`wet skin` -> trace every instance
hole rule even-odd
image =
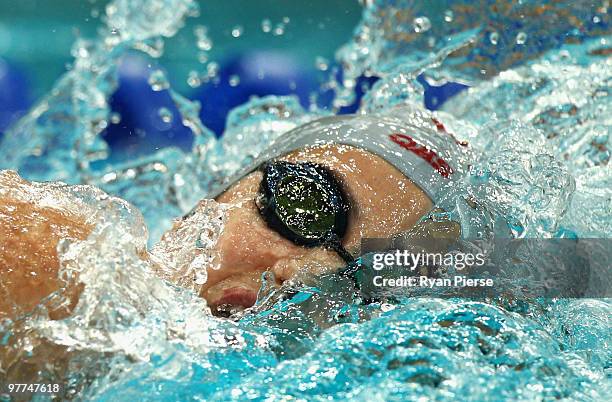
[[[47,296],[62,286],[58,276],[59,263],[57,252],[57,246],[60,239],[84,240],[93,228],[85,223],[86,217],[61,209],[57,209],[47,206],[50,200],[30,202],[15,194],[38,193],[32,184],[22,179],[15,172],[0,172],[0,319],[7,317],[13,318],[17,315],[30,312]],[[76,303],[79,289],[70,289],[68,295],[71,301],[70,305],[50,309],[50,317],[55,319],[67,316]]]
[[[262,172],[254,172],[239,181],[217,198],[217,202],[230,204],[226,225],[216,247],[219,258],[219,269],[208,271],[208,279],[200,293],[214,310],[223,305],[250,307],[255,301],[263,272],[272,271],[278,283],[294,278],[300,279],[304,277],[334,270],[345,265],[343,261],[335,252],[321,247],[307,248],[296,245],[269,228],[261,216],[255,202],[262,176]],[[45,297],[59,288],[57,246],[61,238],[85,239],[93,228],[85,223],[87,217],[52,207],[53,202],[44,205],[12,197],[9,188],[33,186],[12,172],[1,172],[0,177],[0,276],[2,280],[0,310],[0,318],[13,317],[18,313],[29,312]],[[310,161],[326,166],[338,179],[351,204],[347,231],[342,241],[345,248],[354,255],[358,255],[360,240],[364,237],[386,237],[408,230],[433,205],[427,195],[394,167],[379,157],[354,147],[335,145],[327,145],[293,152],[281,159],[293,162]],[[69,314],[69,306],[62,311],[53,312],[52,317],[60,318]]]
[[[272,271],[278,283],[294,278],[301,278],[335,270],[345,265],[343,260],[334,252],[323,247],[307,248],[296,245],[268,227],[260,214],[255,201],[263,174],[257,171],[245,177],[217,198],[218,202],[232,204],[227,222],[217,246],[220,253],[220,270],[209,270],[209,278],[200,293],[214,310],[217,306],[226,305],[250,307],[255,301],[263,271]],[[356,257],[359,253],[360,242],[362,238],[388,237],[409,229],[433,206],[427,195],[393,166],[378,156],[354,147],[341,145],[326,145],[296,151],[280,159],[292,162],[313,162],[327,167],[337,178],[350,202],[350,211],[347,231],[342,241],[344,247]]]

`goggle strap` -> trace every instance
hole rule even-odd
[[[341,242],[336,233],[330,232],[325,240],[324,245],[329,248],[333,250],[348,264],[352,264],[355,260],[355,258],[342,246]]]

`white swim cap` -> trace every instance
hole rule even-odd
[[[439,199],[446,186],[462,176],[465,170],[467,144],[457,140],[434,115],[427,111],[413,108],[398,107],[380,115],[343,115],[327,117],[314,121],[294,129],[278,138],[247,168],[226,182],[209,196],[216,197],[236,181],[255,169],[262,163],[284,155],[292,151],[325,144],[342,144],[352,146],[366,150],[381,157],[394,166],[418,186],[435,202]]]

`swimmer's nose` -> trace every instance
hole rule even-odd
[[[223,231],[215,247],[219,266],[215,269],[209,269],[207,281],[202,288],[200,295],[206,299],[211,306],[222,306],[249,307],[255,303],[257,292],[261,284],[261,276],[266,271],[271,271],[278,262],[299,256],[302,252],[302,248],[293,244],[268,227],[261,218],[257,209],[253,202],[228,203],[230,207]],[[287,279],[291,271],[283,269],[275,273],[281,282]]]
[[[334,272],[346,265],[343,259],[333,250],[329,250],[322,247],[308,249],[298,257],[281,259],[276,262],[271,268],[271,270],[275,277],[277,283],[281,284],[286,281],[292,279],[296,279],[301,280],[309,277],[316,276],[327,273]]]
[[[270,270],[274,277],[276,284],[281,285],[286,281],[291,278],[294,271],[291,267],[289,261],[279,261],[274,264]]]

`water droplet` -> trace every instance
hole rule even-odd
[[[521,45],[522,45],[526,42],[527,38],[527,34],[523,32],[519,32],[517,35],[516,40],[516,44]]]
[[[605,97],[609,96],[609,91],[606,89],[599,89],[592,95],[595,97]]]
[[[240,37],[243,33],[243,27],[238,25],[233,28],[231,32],[232,37],[236,38]]]
[[[121,121],[121,115],[117,112],[112,112],[110,115],[110,120],[112,124],[119,124]]]
[[[213,42],[209,37],[207,28],[200,25],[194,28],[194,33],[196,37],[196,44],[198,48],[203,51],[207,51],[211,50],[213,46]]]
[[[203,233],[201,233],[201,235],[200,233],[196,239],[195,246],[195,247],[201,249],[206,249],[207,247],[206,241],[203,237]]]
[[[111,17],[117,13],[118,9],[116,4],[114,3],[109,3],[106,7],[106,13],[108,17]]]
[[[189,268],[194,274],[194,281],[196,285],[203,285],[207,280],[207,273],[205,268],[206,266],[206,259],[204,255],[197,255],[191,263]]]
[[[270,20],[268,19],[263,19],[261,23],[261,27],[263,32],[266,33],[270,32],[272,28],[272,24]]]
[[[204,64],[209,60],[208,54],[205,52],[199,52],[197,58],[199,63]]]
[[[281,36],[283,35],[285,31],[285,27],[284,24],[280,23],[279,24],[278,23],[274,29],[273,34],[273,35],[277,36]]]
[[[499,33],[495,31],[494,31],[489,34],[489,40],[491,44],[496,45],[498,44],[499,38]]]
[[[169,88],[169,84],[162,70],[154,70],[150,75],[148,81],[149,84],[154,91],[159,91],[164,90]]]
[[[195,88],[200,86],[202,82],[197,71],[193,70],[189,72],[187,80],[187,83],[190,87]]]
[[[452,10],[446,10],[444,13],[444,20],[447,22],[452,22],[454,18],[454,14]]]
[[[413,24],[414,30],[416,33],[420,33],[428,31],[431,27],[431,23],[429,19],[427,17],[423,16],[424,17],[418,17],[414,19]]]
[[[194,34],[197,38],[198,37],[206,36],[208,32],[208,28],[206,26],[202,25],[196,25],[194,28]]]
[[[207,64],[207,66],[206,73],[208,78],[212,78],[216,77],[219,71],[219,64],[215,62],[211,62]]]
[[[195,3],[190,4],[186,14],[189,17],[196,18],[200,16],[200,9],[197,3],[193,2]]]
[[[329,62],[326,58],[319,56],[317,56],[315,60],[315,65],[317,69],[323,71],[327,71],[329,67]]]
[[[89,56],[89,52],[87,48],[83,46],[84,47],[79,47],[77,51],[77,57],[83,58],[87,58]]]
[[[240,81],[240,77],[237,75],[231,75],[229,79],[229,84],[231,87],[235,87],[239,85]]]
[[[164,107],[163,107],[159,109],[158,113],[161,120],[165,123],[171,123],[173,119],[173,114],[168,108]]]

